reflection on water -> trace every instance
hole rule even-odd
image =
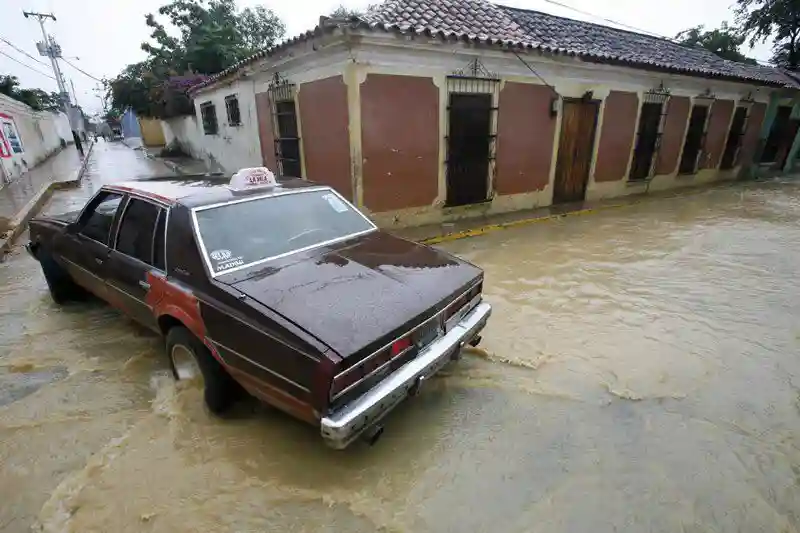
[[[229,419],[219,420],[204,412],[198,387],[174,385],[159,341],[99,303],[59,308],[50,303],[34,261],[20,255],[3,265],[0,378],[66,369],[64,374],[0,408],[0,477],[0,530],[24,531],[33,520],[43,531],[545,531],[549,532],[622,531],[796,531],[800,506],[800,283],[800,185],[770,182],[719,188],[693,195],[490,234],[443,246],[486,269],[485,292],[495,311],[481,346],[442,374],[388,420],[385,436],[374,449],[359,444],[341,453],[324,448],[316,431],[252,400],[241,403]]]

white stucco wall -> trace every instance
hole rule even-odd
[[[276,72],[298,88],[304,83],[344,73],[349,62],[348,50],[339,35],[323,37],[318,41],[299,44],[280,55],[265,59],[248,66],[235,79],[221,81],[193,95],[195,109],[194,128],[188,127],[184,118],[181,126],[175,126],[176,118],[166,121],[171,132],[166,136],[168,145],[172,136],[191,148],[193,156],[217,166],[221,170],[232,172],[247,166],[259,166],[263,164],[259,137],[255,95],[268,90]],[[210,101],[215,105],[219,132],[215,135],[204,135],[199,106]],[[224,100],[230,94],[237,94],[242,125],[233,127],[228,124]],[[301,145],[301,165],[305,176],[305,163]],[[298,124],[299,134],[302,139],[302,127],[298,114]]]
[[[12,118],[22,144],[22,153],[11,152],[10,157],[0,157],[0,162],[5,179],[14,179],[46,158],[53,153],[61,148],[62,139],[67,142],[71,142],[72,138],[67,117],[64,113],[41,112],[35,111],[28,106],[4,95],[0,95],[0,114]],[[3,116],[0,116],[0,122],[10,120]]]

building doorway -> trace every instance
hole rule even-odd
[[[739,151],[745,131],[747,116],[747,107],[740,106],[736,108],[726,142],[720,166],[720,170],[728,170],[733,168],[737,162]]]
[[[789,106],[780,106],[777,110],[776,115],[763,149],[760,160],[761,164],[779,163],[779,155],[787,141],[786,140],[790,133],[791,126],[790,121],[792,108]]]
[[[686,135],[682,154],[679,166],[679,174],[693,174],[697,171],[698,161],[705,141],[706,127],[709,106],[705,105],[697,105],[693,106]]]
[[[492,94],[468,94],[450,93],[447,175],[447,206],[458,206],[479,203],[487,200],[489,196],[489,167],[490,159],[492,115]]]
[[[597,101],[581,99],[564,99],[562,109],[562,119],[554,186],[553,203],[575,202],[584,200],[594,149],[595,134],[599,105]]]

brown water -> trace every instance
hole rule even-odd
[[[0,378],[0,417],[0,531],[25,531],[31,522],[43,531],[354,531],[729,532],[790,532],[800,528],[800,246],[800,183],[771,182],[720,188],[697,194],[494,233],[443,246],[486,268],[486,297],[495,307],[482,350],[474,350],[389,418],[384,438],[373,449],[360,444],[340,453],[324,448],[315,430],[255,402],[243,402],[229,421],[212,418],[202,408],[199,389],[176,387],[168,376],[160,341],[106,307],[94,303],[60,308],[51,303],[35,262],[19,253],[1,267]]]

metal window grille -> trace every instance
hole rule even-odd
[[[214,104],[210,102],[205,102],[200,105],[201,119],[205,135],[214,135],[218,133],[218,126],[216,112]]]
[[[654,174],[660,150],[667,114],[669,95],[669,91],[659,88],[644,93],[640,114],[633,160],[629,176],[629,181],[642,181],[650,179]]]
[[[280,177],[302,177],[301,151],[299,131],[295,101],[296,86],[283,77],[276,73],[268,89],[271,105],[275,135],[275,153],[279,168]]]
[[[709,127],[713,104],[716,98],[715,94],[710,91],[708,88],[705,93],[697,97],[695,105],[704,105],[707,109],[701,137],[700,146],[696,159],[693,172],[694,174],[700,167],[700,161],[707,156],[706,143],[707,139],[708,127]]]
[[[498,101],[500,80],[495,74],[488,71],[476,57],[465,68],[456,70],[447,79],[448,98],[445,160],[447,183],[447,205],[451,206],[478,203],[491,200],[494,187]],[[466,129],[464,125],[470,122],[476,125],[481,124],[480,129]],[[463,190],[471,186],[475,187],[473,191]],[[454,122],[454,112],[459,114]],[[481,179],[484,186],[479,190]],[[480,123],[484,120],[488,120],[485,125]],[[472,113],[474,120],[469,120]],[[485,94],[487,98],[480,97]]]
[[[726,142],[722,159],[720,166],[721,170],[727,170],[735,167],[738,163],[744,136],[748,124],[751,105],[739,105],[735,110]],[[741,124],[737,124],[737,120],[743,113]]]
[[[241,125],[241,118],[239,106],[238,99],[236,95],[230,95],[225,97],[226,115],[227,113],[228,124],[231,126],[236,126]]]

